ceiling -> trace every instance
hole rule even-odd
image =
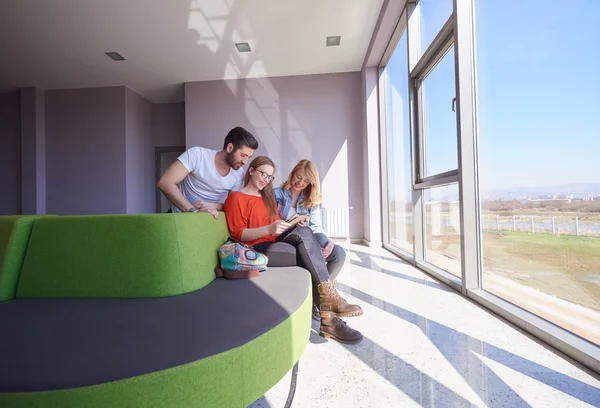
[[[182,83],[192,81],[360,71],[384,0],[74,0],[21,0],[0,2],[0,92],[34,85],[45,90],[125,85],[152,101],[158,103],[181,101],[183,97]],[[326,47],[326,36],[341,36],[341,46]],[[238,53],[235,42],[248,42],[253,50],[249,53]],[[127,61],[115,62],[103,53],[118,51]]]

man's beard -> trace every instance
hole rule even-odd
[[[232,168],[236,169],[236,170],[240,167],[239,164],[234,161],[234,152],[230,152],[232,153],[227,153],[226,160],[227,164]]]

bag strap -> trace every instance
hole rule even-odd
[[[228,241],[231,241],[240,245],[244,247],[249,249],[253,249],[252,247],[247,244],[236,239],[230,236],[228,239]]]

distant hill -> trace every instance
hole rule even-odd
[[[514,199],[531,198],[540,196],[567,195],[571,194],[576,198],[580,198],[586,196],[600,196],[600,183],[572,183],[552,186],[528,187],[520,187],[508,189],[488,190],[482,192],[482,200]]]

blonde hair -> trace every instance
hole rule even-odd
[[[277,220],[278,216],[276,209],[276,199],[274,193],[273,186],[272,182],[266,185],[260,192],[260,193],[269,213],[270,222]],[[274,172],[276,168],[273,162],[269,157],[265,156],[257,156],[249,165],[244,177],[244,186],[248,185],[251,176],[250,171],[251,169],[256,170],[260,167],[264,165],[269,165],[273,167]]]
[[[298,170],[303,169],[306,173],[309,183],[302,192],[303,198],[302,208],[307,209],[317,206],[322,203],[321,196],[319,174],[315,165],[309,160],[304,159],[300,161],[292,170],[289,175],[287,180],[282,185],[283,189],[289,190],[293,182],[293,177]]]

